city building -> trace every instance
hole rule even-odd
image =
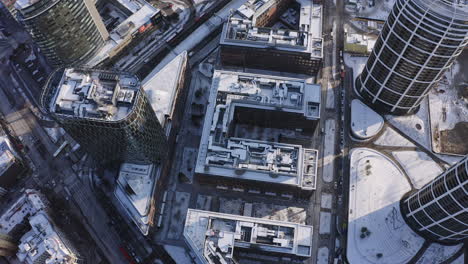
[[[468,155],[458,163],[434,179],[419,190],[411,194],[402,201],[402,213],[408,224],[411,227],[418,233],[429,240],[445,243],[463,243],[468,237]]]
[[[257,218],[191,209],[188,209],[183,235],[186,242],[195,255],[195,263],[200,264],[209,264],[222,263],[226,264],[237,263],[245,263],[241,260],[249,261],[253,263],[300,263],[306,259],[311,257],[313,227],[294,223],[270,220],[261,218]]]
[[[156,188],[156,183],[160,175],[158,166],[153,164],[149,165],[143,165],[127,163],[123,163],[121,166],[114,195],[115,195],[129,217],[144,235],[148,235],[149,230],[153,223],[155,206],[153,198]]]
[[[14,186],[19,178],[25,171],[25,167],[23,163],[21,158],[14,148],[11,142],[1,129],[0,132],[0,197],[6,194],[10,188]]]
[[[108,39],[109,35],[95,6],[94,1],[90,0],[77,1],[71,0],[18,0],[15,4],[17,20],[24,25],[26,29],[31,35],[51,64],[57,67],[62,66],[78,65],[89,59],[104,45],[104,41]]]
[[[397,0],[384,26],[364,69],[355,82],[357,92],[371,105],[377,110],[394,114],[411,114],[417,110],[422,100],[443,76],[444,72],[449,68],[468,42],[468,5],[462,1],[454,0],[444,0],[440,1],[430,0]]]
[[[315,189],[318,156],[316,150],[304,148],[300,145],[279,143],[280,140],[259,140],[253,139],[240,130],[240,126],[257,126],[269,128],[288,129],[293,129],[313,132],[318,125],[320,114],[320,85],[312,84],[300,79],[237,72],[221,71],[215,71],[206,112],[203,130],[195,172],[200,181],[212,181],[222,184],[229,182],[236,184],[253,185],[261,188],[268,182],[268,189],[276,185],[279,189],[302,190],[307,191]]]
[[[299,73],[311,75],[316,75],[321,67],[321,63],[323,55],[322,22],[322,6],[306,0],[299,0],[300,10],[288,9],[294,1],[288,0],[272,0],[268,1],[258,0],[249,0],[229,17],[223,28],[220,41],[221,51],[221,61],[222,65],[271,70],[275,71]],[[283,21],[284,27],[273,27],[279,18]]]
[[[97,8],[105,26],[109,33],[109,37],[105,43],[104,47],[94,56],[84,64],[86,67],[95,68],[102,68],[115,67],[122,68],[121,65],[114,65],[114,63],[122,57],[129,54],[131,49],[137,45],[143,40],[156,30],[162,28],[166,23],[163,15],[173,11],[168,7],[161,10],[144,0],[134,0],[130,1],[124,0],[118,0],[114,1],[96,1]]]
[[[134,74],[79,68],[57,69],[49,78],[42,95],[42,106],[95,160],[101,163],[116,162],[127,162],[143,164],[161,163],[165,158],[167,153],[167,140],[163,130],[142,88],[139,80]]]
[[[160,201],[163,190],[158,182],[161,177],[167,177],[172,166],[172,158],[168,158],[161,164],[142,165],[129,163],[122,163],[114,193],[120,203],[129,217],[136,225],[142,234],[147,235],[154,224],[154,217],[160,218],[162,212],[156,215],[154,211],[162,205]],[[175,143],[183,116],[185,107],[184,107],[190,75],[187,52],[183,52],[160,70],[157,74],[142,85],[144,91],[162,127],[163,131],[168,143],[168,157],[171,157],[175,151]]]
[[[23,195],[10,207],[0,216],[0,235],[1,233],[0,243],[7,244],[5,241],[18,241],[17,249],[15,244],[16,257],[21,263],[34,264],[41,264],[45,263],[56,264],[73,264],[78,263],[80,259],[77,251],[69,241],[66,236],[55,224],[50,217],[48,203],[41,193],[35,190],[27,189]]]

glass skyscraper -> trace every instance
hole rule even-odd
[[[468,42],[468,6],[464,0],[397,0],[383,28],[365,67],[356,81],[356,90],[362,97],[376,109],[385,112],[395,114],[407,114],[414,113],[429,90],[434,87],[464,48]]]
[[[410,195],[402,201],[402,212],[410,226],[417,232],[426,238],[443,243],[457,243],[461,242],[468,237],[468,155],[458,163],[437,177],[418,191]]]

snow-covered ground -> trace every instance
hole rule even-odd
[[[455,260],[450,264],[465,264],[464,259],[465,257],[463,253],[461,256],[460,256]]]
[[[413,232],[403,220],[400,212],[399,201],[405,193],[411,190],[410,185],[400,170],[389,158],[374,150],[366,148],[352,149],[350,158],[351,170],[348,227],[348,235],[347,256],[350,263],[365,264],[369,263],[390,264],[406,263],[418,252],[425,240]]]
[[[435,243],[433,243],[427,248],[425,252],[421,257],[416,263],[417,264],[437,264],[442,263],[446,260],[452,256],[459,250],[460,250],[463,245],[463,244],[452,246],[445,246]]]
[[[331,226],[331,213],[327,212],[320,212],[320,219],[319,230],[319,234],[323,235],[324,234],[330,234]]]
[[[331,209],[332,207],[332,195],[328,193],[322,193],[321,202],[321,206],[322,208]]]
[[[438,154],[434,154],[436,155],[441,159],[452,165],[453,165],[460,161],[463,157],[459,156],[448,155]]]
[[[370,108],[358,99],[354,99],[351,103],[351,130],[354,136],[360,139],[369,139],[373,137],[379,133],[383,127],[384,123],[384,119],[377,113]]]
[[[374,142],[376,145],[385,146],[390,146],[409,147],[415,147],[415,145],[411,142],[402,136],[397,132],[394,129],[387,127],[380,137]]]
[[[396,0],[375,0],[375,4],[373,7],[369,7],[368,2],[368,0],[358,0],[358,11],[354,14],[357,16],[361,17],[365,17],[375,19],[386,20],[388,16],[391,11],[394,4]]]
[[[364,56],[351,56],[350,54],[346,53],[344,55],[344,61],[347,66],[353,69],[353,83],[355,79],[356,81],[356,77],[361,73],[364,68],[367,61],[368,57]]]
[[[164,245],[164,248],[175,262],[178,263],[185,264],[189,264],[194,263],[191,259],[186,250],[182,247],[170,245]]]
[[[325,140],[323,158],[323,168],[322,177],[324,181],[329,183],[333,181],[334,177],[334,165],[335,153],[334,155],[335,147],[335,120],[331,119],[327,119],[325,123]]]
[[[387,120],[392,124],[399,129],[408,136],[428,150],[431,150],[430,135],[429,115],[428,110],[428,102],[427,97],[422,101],[419,111],[415,114],[406,116],[400,116],[386,115]]]
[[[434,152],[440,153],[442,150],[440,144],[440,137],[439,135],[440,131],[453,129],[458,122],[468,122],[468,113],[467,100],[463,99],[458,93],[458,89],[453,85],[454,76],[458,74],[460,70],[460,65],[456,60],[451,69],[445,72],[444,79],[439,84],[438,89],[432,89],[429,94],[429,105],[433,148]]]
[[[403,167],[404,168],[414,187],[414,188],[419,189],[423,187],[427,183],[443,172],[443,170],[439,167],[437,163],[432,160],[427,154],[423,152],[409,151],[401,151],[397,152],[393,152],[392,154]]]
[[[329,260],[329,249],[326,247],[322,247],[318,249],[317,260],[316,264],[327,264],[329,263],[328,258]]]

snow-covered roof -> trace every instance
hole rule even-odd
[[[252,0],[250,4],[243,4],[237,11],[238,13],[231,16],[225,24],[223,30],[221,37],[221,45],[228,45],[243,46],[261,48],[273,48],[280,50],[309,53],[311,57],[321,58],[323,56],[322,21],[322,6],[317,4],[313,4],[312,1],[302,0],[297,1],[301,4],[299,20],[299,30],[286,30],[262,27],[257,26],[256,21],[258,16],[272,9],[276,9],[278,3],[274,1]]]
[[[172,115],[177,98],[178,90],[183,88],[179,86],[183,83],[185,67],[187,67],[187,52],[185,51],[176,57],[156,74],[144,82],[142,86],[155,113],[159,121],[164,128],[167,118],[172,118]]]
[[[37,261],[44,261],[45,264],[75,264],[79,260],[75,253],[64,240],[55,229],[53,225],[49,220],[47,215],[43,212],[39,212],[39,213],[29,218],[29,222],[32,228],[32,230],[27,233],[21,238],[17,255],[18,259],[23,262],[29,264],[34,264],[39,262]]]
[[[373,137],[378,134],[383,127],[384,123],[384,118],[374,111],[358,99],[354,99],[351,103],[351,130],[354,136],[360,139],[368,139]]]
[[[234,119],[236,107],[247,108],[253,110],[273,110],[296,114],[307,120],[317,120],[320,116],[320,85],[309,84],[306,80],[300,79],[255,74],[224,71],[214,71],[209,103],[206,113],[203,131],[196,168],[195,172],[206,175],[248,179],[257,181],[283,184],[297,187],[307,190],[315,188],[317,164],[317,150],[307,149],[299,145],[287,144],[232,137],[227,133]],[[257,161],[261,157],[262,162]]]
[[[137,226],[144,235],[148,234],[149,226],[152,218],[151,211],[151,207],[157,179],[159,176],[159,168],[155,165],[144,165],[128,163],[123,163],[121,166],[114,194],[125,209],[130,218]]]
[[[140,91],[140,81],[135,75],[124,73],[87,69],[68,68],[63,71],[61,81],[56,88],[51,89],[52,99],[49,106],[49,110],[54,113],[68,116],[92,119],[99,119],[111,121],[117,121],[125,118],[132,111],[134,103]],[[61,74],[60,70],[55,74]]]
[[[272,254],[272,253],[302,257],[307,258],[311,256],[313,227],[295,223],[279,221],[235,215],[192,209],[188,209],[183,235],[188,244],[196,255],[200,263],[212,264],[215,263],[223,263],[227,264],[234,263],[232,259],[233,254],[237,247],[247,247],[253,249],[260,254]]]

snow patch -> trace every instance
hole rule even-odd
[[[406,224],[401,215],[399,203],[403,195],[412,189],[399,168],[389,158],[374,150],[366,148],[358,148],[351,151],[351,168],[348,228],[348,248],[347,253],[349,262],[364,264],[369,263],[390,264],[407,263],[418,251],[424,243],[424,239],[416,234]]]
[[[462,248],[463,244],[452,246],[446,246],[435,243],[434,243],[429,246],[421,257],[416,263],[417,264],[435,264],[442,263],[448,259],[455,254]]]
[[[383,127],[384,121],[382,117],[358,99],[354,99],[351,103],[351,130],[354,136],[358,137],[360,139],[369,139],[373,137],[379,133]]]
[[[388,127],[387,127],[383,133],[374,143],[374,144],[382,146],[389,146],[408,147],[415,147],[415,145],[401,135],[393,129]]]
[[[401,116],[385,115],[388,121],[408,136],[428,150],[432,149],[431,148],[430,139],[430,127],[429,122],[428,103],[427,96],[422,102],[418,111],[418,112],[412,115],[405,116]]]
[[[324,234],[330,234],[331,226],[331,213],[327,212],[320,212],[320,221],[319,230],[319,234],[323,235]]]
[[[420,189],[427,183],[442,173],[443,171],[427,154],[423,152],[409,151],[402,151],[400,152],[393,152],[392,154],[404,168],[413,185],[416,189]]]

